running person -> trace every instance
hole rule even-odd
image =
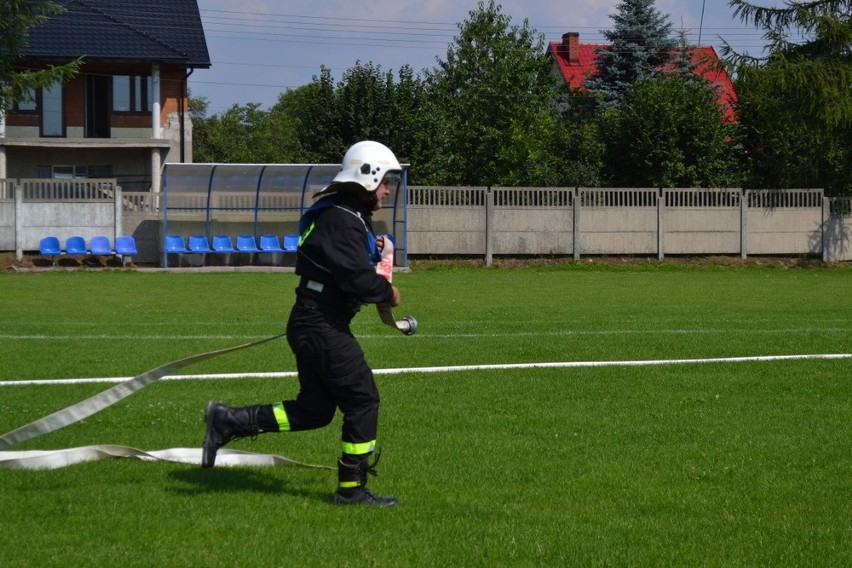
[[[380,397],[372,373],[359,344],[348,326],[362,304],[400,304],[400,292],[375,270],[385,240],[374,236],[371,217],[399,182],[402,168],[391,150],[378,142],[364,141],[353,145],[345,154],[339,171],[330,184],[314,196],[317,201],[304,213],[299,223],[300,238],[295,271],[301,278],[287,326],[287,339],[296,359],[300,390],[295,400],[243,407],[231,407],[218,402],[209,402],[206,411],[207,429],[203,445],[202,467],[214,466],[217,450],[234,439],[262,433],[309,430],[328,426],[339,407],[343,415],[342,434],[342,454],[338,462],[338,486],[334,496],[334,504],[397,505],[397,498],[376,496],[366,487],[368,474],[375,474],[376,460],[371,464],[369,459],[376,446]]]

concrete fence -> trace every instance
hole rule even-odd
[[[88,242],[93,236],[108,235],[114,243],[114,238],[122,233],[122,190],[113,179],[26,179],[16,180],[2,179],[0,183],[0,250],[14,250],[19,260],[25,251],[38,250],[41,238],[50,235],[65,238],[75,235],[83,236]]]
[[[483,255],[489,264],[494,255],[603,255],[627,254],[664,256],[677,255],[738,254],[744,258],[750,255],[817,255],[828,261],[852,260],[852,217],[849,198],[825,198],[819,189],[756,190],[695,188],[691,189],[625,188],[550,188],[410,187],[409,193],[408,240],[410,255]]]
[[[825,198],[820,189],[782,190],[617,188],[510,188],[413,186],[408,188],[407,229],[408,254],[420,256],[478,256],[490,263],[494,255],[565,255],[579,258],[584,255],[707,255],[711,254],[760,255],[812,255],[828,261],[852,261],[852,197]],[[134,261],[158,263],[162,253],[161,193],[123,192],[114,180],[0,180],[0,251],[15,251],[21,259],[24,251],[37,251],[41,237],[53,234],[63,240],[69,236],[134,235],[140,255]]]

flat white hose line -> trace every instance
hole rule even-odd
[[[144,451],[122,445],[96,445],[56,450],[0,451],[0,468],[35,470],[56,469],[89,461],[122,458],[134,458],[145,461],[161,461],[200,465],[202,457],[202,448],[174,448],[152,451]],[[216,466],[234,467],[239,466],[261,467],[266,466],[294,466],[321,469],[336,470],[336,467],[303,463],[278,455],[254,453],[222,448],[217,453]]]
[[[0,436],[0,450],[4,450],[21,442],[38,437],[82,420],[116,403],[176,370],[196,362],[261,344],[285,336],[283,332],[277,335],[241,345],[194,355],[150,370],[87,399],[20,427]]]
[[[80,420],[124,398],[177,369],[194,362],[273,340],[284,334],[230,348],[197,355],[168,364],[128,380],[91,398],[10,432],[0,437],[0,450],[7,448],[22,441],[34,438]],[[133,457],[149,461],[156,460],[200,464],[201,448],[177,448],[147,452],[123,446],[111,445],[99,445],[59,450],[37,450],[13,452],[0,451],[0,464],[0,468],[53,469],[91,460],[124,457]],[[851,353],[838,353],[689,359],[670,360],[545,362],[535,363],[421,367],[375,370],[374,374],[435,373],[482,370],[616,366],[632,366],[777,361],[811,359],[852,359]],[[220,449],[217,455],[217,464],[225,466],[267,466],[292,465],[322,469],[335,469],[330,466],[304,464],[281,456]],[[273,377],[296,376],[293,372],[281,373],[249,373],[229,375],[206,375],[170,377],[174,379],[237,378],[251,376]],[[51,384],[77,381],[44,381]],[[26,381],[4,383],[21,384]],[[94,379],[99,382],[112,379]]]
[[[476,371],[553,368],[617,367],[679,365],[716,363],[737,363],[787,361],[818,359],[826,360],[839,359],[852,359],[852,353],[837,353],[833,354],[809,354],[753,356],[680,359],[577,361],[566,361],[494,364],[481,364],[446,366],[373,369],[373,375],[387,375],[433,373],[446,373]],[[220,380],[258,378],[292,378],[298,375],[294,370],[283,372],[252,372],[215,374],[171,375],[161,378],[165,381]],[[53,385],[65,385],[95,383],[119,383],[129,379],[126,377],[103,377],[99,378],[81,378],[14,380],[0,380],[0,387],[15,387]]]

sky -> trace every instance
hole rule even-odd
[[[344,72],[358,64],[374,63],[384,72],[395,71],[408,64],[416,73],[435,67],[438,59],[444,60],[458,28],[478,6],[477,0],[375,0],[363,3],[350,0],[197,0],[211,59],[211,69],[198,69],[190,76],[189,85],[192,97],[205,97],[209,103],[207,115],[220,114],[235,104],[260,103],[264,109],[274,105],[280,94],[311,82],[324,66],[330,69],[336,83]],[[562,34],[571,31],[580,33],[580,42],[604,42],[601,30],[611,30],[618,0],[505,0],[498,3],[512,25],[521,26],[526,18],[530,28],[543,35],[546,42],[561,40]],[[726,0],[655,0],[656,9],[669,17],[674,29],[685,29],[689,43],[714,46],[718,54],[723,39],[738,52],[756,52],[763,46],[762,32],[736,19]]]

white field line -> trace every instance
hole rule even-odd
[[[433,333],[408,336],[381,334],[358,334],[359,339],[387,339],[392,338],[409,340],[422,340],[435,338],[506,337],[541,336],[602,336],[648,334],[649,330],[633,329],[613,329],[611,330],[547,330],[523,332],[484,333],[480,332],[462,333]],[[80,340],[133,340],[174,341],[185,340],[189,341],[200,340],[254,340],[260,336],[254,335],[129,335],[101,334],[84,335],[0,334],[0,340],[48,340],[57,341]],[[828,327],[810,328],[758,329],[733,329],[729,328],[711,329],[671,329],[653,330],[654,334],[680,335],[699,334],[797,334],[849,332],[849,327]]]
[[[578,361],[500,364],[491,364],[377,369],[372,372],[377,375],[389,375],[409,373],[438,373],[486,370],[501,370],[547,368],[568,368],[591,367],[670,365],[683,364],[730,363],[778,361],[813,359],[852,359],[852,352],[839,354],[808,354],[685,359],[616,361]],[[165,376],[160,380],[210,380],[256,378],[280,378],[295,377],[297,372],[258,372],[251,373],[175,375]],[[57,385],[92,383],[120,383],[133,377],[110,377],[106,378],[79,378],[32,380],[0,381],[0,386]]]

